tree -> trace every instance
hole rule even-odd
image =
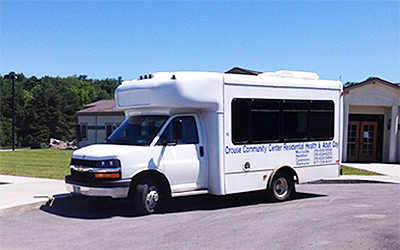
[[[17,74],[17,79],[15,82],[15,107],[16,145],[29,146],[32,141],[40,141],[47,142],[51,138],[55,138],[63,140],[72,140],[75,138],[76,114],[85,105],[92,102],[103,99],[113,99],[115,89],[122,81],[121,77],[117,79],[107,78],[103,80],[98,80],[88,79],[87,75],[71,76],[65,78],[45,76],[39,79],[35,77],[26,78],[23,74]],[[0,100],[1,110],[0,133],[0,145],[5,146],[11,145],[11,126],[12,108],[11,81],[4,79],[1,75],[0,80]]]
[[[347,87],[352,86],[358,84],[358,82],[346,82],[344,85],[344,87]]]
[[[359,84],[360,82],[346,82],[344,85],[344,87],[348,87]],[[381,79],[377,77],[370,77],[365,80],[361,82],[363,82],[370,81],[370,80]]]

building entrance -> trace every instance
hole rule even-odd
[[[348,127],[347,157],[347,161],[352,162],[372,162],[381,161],[382,151],[382,124],[383,116],[379,115],[350,115],[350,119]]]

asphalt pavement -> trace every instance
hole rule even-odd
[[[66,190],[64,180],[58,180],[38,178],[24,177],[4,175],[0,175],[0,215],[16,212],[26,211],[33,209],[37,209],[46,204],[50,204],[56,199],[60,199],[71,196]],[[396,183],[400,184],[400,164],[389,164],[373,163],[369,164],[351,163],[344,163],[341,165],[377,173],[381,175],[357,175],[359,176],[346,175],[334,178],[324,180],[321,182],[332,183],[373,182]]]

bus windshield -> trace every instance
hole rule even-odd
[[[156,116],[134,116],[130,117],[123,122],[109,137],[104,143],[107,144],[138,145],[149,146],[160,129],[165,122],[168,118],[168,116]]]

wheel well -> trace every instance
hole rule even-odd
[[[299,183],[299,179],[297,174],[295,170],[291,167],[287,166],[282,166],[275,169],[270,176],[267,186],[267,189],[271,189],[270,188],[272,184],[273,179],[276,174],[284,172],[285,173],[290,177],[293,179],[294,183],[298,184]]]
[[[150,179],[150,178],[156,181],[161,187],[160,193],[162,197],[164,197],[167,202],[171,199],[171,191],[169,183],[165,176],[157,171],[152,170],[148,170],[140,173],[136,175],[132,178],[131,186],[129,192],[129,197],[133,197],[130,195],[132,195],[137,184],[146,179]]]

